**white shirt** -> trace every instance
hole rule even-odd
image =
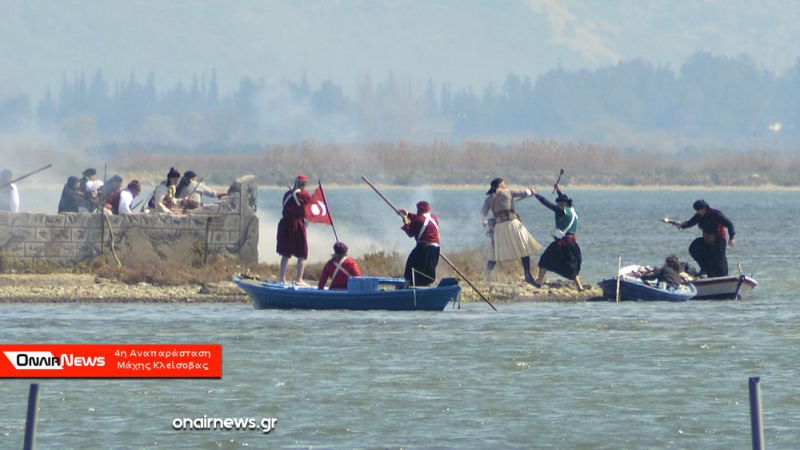
[[[190,200],[200,203],[201,201],[201,196],[216,197],[216,192],[211,189],[203,183],[193,180],[175,197],[182,198],[188,196],[191,192]]]
[[[120,192],[118,212],[120,215],[127,214],[132,214],[133,212],[131,208],[134,198],[132,193],[126,189]]]
[[[18,191],[16,185],[12,183],[10,185],[0,189],[0,211],[7,211],[16,213],[19,212],[19,207],[20,203]]]

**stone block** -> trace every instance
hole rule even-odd
[[[102,232],[100,228],[71,228],[71,242],[99,241],[100,240]],[[105,232],[107,239],[109,235],[107,226]]]
[[[33,214],[27,213],[19,213],[17,214],[9,215],[9,225],[15,227],[22,227],[30,225],[30,216]]]
[[[25,257],[32,257],[36,258],[45,256],[45,242],[36,242],[34,243],[25,243]]]
[[[0,211],[0,226],[8,226],[9,224],[9,216],[15,213],[11,213],[7,211]]]
[[[72,258],[76,258],[78,251],[78,244],[72,243],[50,242],[45,244],[44,248],[44,252],[45,256],[49,257]]]
[[[36,228],[36,242],[68,242],[72,240],[71,228],[59,227],[61,228]]]
[[[25,256],[25,244],[22,242],[10,242],[1,248],[0,247],[0,252],[5,255],[19,257]]]
[[[35,229],[27,226],[23,227],[0,226],[0,246],[5,242],[12,241],[35,241]]]
[[[211,244],[221,244],[226,245],[230,243],[229,237],[229,233],[226,231],[212,231],[210,233],[209,240]]]
[[[63,217],[64,225],[69,227],[88,228],[99,228],[104,221],[102,214],[78,213],[70,213],[68,214],[62,214],[59,216]]]
[[[211,220],[209,224],[208,223],[209,230],[218,231],[222,230],[224,228],[226,216],[222,215],[215,215],[213,216],[208,216]]]
[[[238,214],[224,215],[224,222],[223,229],[229,231],[238,231],[241,223],[240,218]]]
[[[66,214],[48,214],[44,216],[44,225],[51,227],[64,227],[66,222]],[[70,215],[88,215],[81,213],[70,213]]]

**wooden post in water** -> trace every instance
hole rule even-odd
[[[620,275],[621,267],[621,257],[622,256],[618,257],[618,274],[616,284],[616,303],[620,303],[620,283],[621,273]]]
[[[36,382],[30,385],[30,386],[26,419],[23,450],[32,450],[35,445],[35,436],[37,425],[39,390],[39,386]]]
[[[763,424],[763,418],[761,402],[761,394],[760,377],[749,377],[749,396],[751,423],[752,445],[753,450],[764,450]]]

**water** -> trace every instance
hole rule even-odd
[[[738,248],[729,252],[733,268],[738,257],[761,284],[745,302],[665,303],[501,304],[499,314],[480,303],[438,313],[254,311],[246,305],[4,305],[0,336],[4,342],[220,342],[224,348],[222,380],[42,380],[38,442],[41,448],[150,448],[395,447],[639,448],[748,449],[750,441],[747,377],[762,376],[765,434],[768,448],[796,448],[800,438],[800,317],[797,298],[798,231],[793,216],[799,205],[795,192],[573,191],[583,221],[579,235],[585,258],[584,280],[594,282],[613,273],[618,255],[626,262],[658,263],[670,252],[683,258],[697,230],[680,232],[657,221],[664,216],[688,219],[693,201],[700,196],[722,210],[736,223]],[[330,190],[328,196],[343,238],[367,246],[395,233],[398,223],[368,190]],[[480,191],[456,190],[421,193],[390,191],[400,206],[411,206],[423,194],[441,215],[445,248],[465,247],[482,238],[474,211],[481,206]],[[0,448],[20,448],[29,380],[6,380],[0,383]],[[174,431],[170,424],[175,417],[204,417],[278,417],[277,429],[266,435],[258,431]],[[518,205],[527,226],[538,238],[552,227],[550,212],[528,199]],[[261,213],[269,217],[268,195],[261,195]],[[404,250],[411,244],[401,237],[392,244]],[[314,232],[330,232],[319,225]]]

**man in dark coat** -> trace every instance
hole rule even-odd
[[[681,230],[698,225],[703,233],[702,237],[697,238],[690,244],[689,253],[697,262],[700,267],[700,275],[705,274],[709,277],[720,277],[728,275],[728,265],[726,253],[726,246],[735,247],[735,231],[733,223],[720,211],[709,207],[708,203],[701,199],[694,202],[693,207],[696,212],[694,216],[687,221],[673,224]]]
[[[409,255],[405,268],[404,277],[408,285],[421,286],[428,286],[434,283],[436,278],[436,269],[440,256],[439,217],[431,213],[431,205],[425,201],[419,201],[417,205],[417,214],[410,213],[402,209],[399,211],[404,220],[402,228],[408,236],[415,239],[416,245]]]

